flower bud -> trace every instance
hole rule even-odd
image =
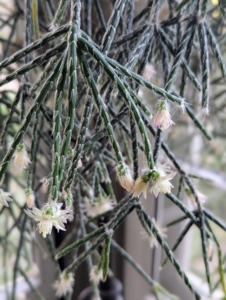
[[[29,208],[30,208],[35,205],[35,196],[33,192],[33,191],[29,188],[25,190],[26,199],[26,203]]]
[[[129,169],[125,164],[120,164],[122,165],[117,166],[116,173],[117,171],[117,177],[122,187],[128,191],[128,192],[132,191],[134,185],[134,181],[132,177],[131,173]]]
[[[13,157],[14,159],[14,163],[15,167],[23,168],[26,169],[31,162],[30,160],[24,144],[19,144],[17,147]]]
[[[161,100],[158,104],[157,108],[157,112],[156,113],[151,120],[152,124],[153,122],[154,127],[157,127],[161,129],[162,130],[164,130],[171,126],[175,124],[171,119],[167,102],[163,100]]]

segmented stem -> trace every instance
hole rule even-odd
[[[209,61],[208,48],[206,31],[206,27],[205,27],[203,22],[202,22],[198,25],[199,43],[200,43],[202,68],[202,105],[205,110],[207,115],[209,112]]]
[[[148,225],[150,229],[151,230],[161,246],[164,250],[166,254],[174,266],[176,270],[181,277],[184,281],[184,282],[188,287],[194,295],[197,300],[201,299],[200,295],[195,291],[189,280],[187,276],[181,268],[180,265],[175,257],[173,253],[166,242],[161,236],[158,231],[154,223],[148,215],[144,210],[142,205],[140,204],[139,203],[138,207],[142,212],[144,216],[144,218]]]
[[[61,35],[67,32],[70,27],[68,24],[67,24],[60,27],[54,31],[47,34],[42,38],[34,42],[29,45],[18,51],[8,58],[4,60],[0,63],[0,70],[3,68],[5,68],[11,64],[20,60],[25,56],[33,51],[38,49],[51,41],[55,39]]]
[[[61,135],[61,121],[62,107],[64,87],[65,85],[67,73],[66,70],[66,64],[67,56],[65,53],[60,66],[59,73],[60,74],[57,80],[56,86],[56,90],[54,98],[54,106],[53,127],[53,137],[52,156],[53,154],[52,163],[52,175],[51,188],[51,192],[49,200],[52,201],[56,201],[58,200],[58,196],[60,184],[60,157]]]
[[[0,183],[3,179],[3,177],[10,161],[15,151],[17,146],[20,142],[27,129],[34,114],[39,108],[42,101],[44,100],[52,86],[54,81],[55,81],[59,74],[59,68],[61,63],[61,59],[59,59],[55,67],[50,75],[44,84],[40,92],[37,96],[33,104],[25,117],[23,122],[14,138],[13,143],[12,141],[11,147],[7,152],[5,156],[2,161],[0,168]]]

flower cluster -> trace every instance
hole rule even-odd
[[[73,291],[74,277],[72,273],[61,272],[60,279],[54,282],[56,283],[52,284],[56,291],[56,296],[59,297],[65,296],[69,293],[72,293]]]
[[[171,126],[175,124],[171,119],[171,118],[168,105],[166,101],[164,100],[160,100],[157,107],[157,111],[156,113],[151,120],[155,128],[156,127],[157,127],[163,130],[164,130]]]
[[[47,234],[51,234],[52,229],[53,225],[58,231],[61,230],[65,230],[65,225],[63,224],[68,222],[66,221],[72,217],[72,212],[70,209],[66,209],[62,210],[61,208],[63,204],[64,203],[57,203],[53,201],[51,202],[46,204],[41,210],[33,206],[31,210],[25,210],[25,213],[36,221],[39,222],[38,225],[39,233],[43,235],[44,239],[47,235]]]
[[[133,190],[133,195],[134,197],[138,196],[143,193],[145,198],[146,198],[148,189],[150,186],[150,191],[157,197],[159,193],[170,193],[173,186],[170,182],[170,181],[176,174],[176,172],[172,172],[168,174],[162,169],[155,169],[151,170],[144,170],[143,172],[138,178],[135,183]]]
[[[112,200],[108,197],[104,198],[105,197],[100,197],[93,201],[89,201],[86,197],[83,206],[85,212],[88,217],[94,218],[99,215],[101,215],[112,210],[114,205]]]

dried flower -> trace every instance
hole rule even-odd
[[[17,147],[13,157],[14,159],[14,163],[15,167],[23,168],[26,169],[31,162],[30,160],[24,144],[19,144]]]
[[[206,247],[208,258],[211,262],[212,260],[214,249],[214,245],[213,241],[209,238],[207,240],[207,247]]]
[[[47,194],[48,192],[49,186],[51,181],[52,180],[46,177],[43,177],[40,181],[42,184],[41,189],[42,193]]]
[[[142,237],[149,240],[150,244],[150,246],[152,249],[155,245],[156,247],[158,246],[158,242],[155,236],[151,230],[149,232],[145,231],[142,231],[141,234]],[[167,236],[166,231],[167,233],[167,228],[163,228],[156,222],[154,218],[152,220],[155,225],[156,228],[163,239],[165,239]]]
[[[51,234],[52,229],[53,225],[58,231],[61,230],[65,230],[65,226],[64,223],[67,223],[67,219],[71,218],[73,212],[69,209],[61,210],[61,205],[62,207],[63,203],[57,203],[53,201],[51,203],[47,203],[41,210],[35,207],[32,207],[32,210],[25,210],[25,213],[36,221],[39,222],[38,225],[39,233],[43,235],[44,239],[47,235],[47,234]]]
[[[10,193],[6,192],[4,192],[1,188],[0,191],[0,204],[2,204],[6,206],[7,207],[9,207],[8,202],[7,204],[7,200],[9,202],[13,201],[11,197],[10,199]]]
[[[66,296],[68,292],[69,293],[72,293],[73,291],[74,278],[72,273],[61,272],[60,279],[55,281],[55,282],[53,285],[53,286],[56,291],[56,296],[59,297]]]
[[[90,272],[89,276],[91,281],[93,281],[97,283],[97,284],[101,281],[103,277],[103,273],[101,268],[98,268],[98,266],[93,266],[93,267]]]
[[[145,199],[146,199],[148,187],[149,187],[150,179],[150,170],[147,170],[143,171],[142,175],[139,176],[135,182],[133,190],[133,197],[139,196],[139,195],[143,193]]]
[[[152,124],[153,122],[154,127],[158,127],[163,130],[164,130],[171,126],[175,124],[171,119],[167,102],[163,100],[160,100],[157,107],[157,111],[156,113],[151,120]]]
[[[185,189],[186,195],[188,196],[187,198],[187,202],[188,206],[191,210],[195,210],[197,209],[197,205],[195,197],[190,189]],[[203,194],[197,190],[196,193],[197,196],[201,204],[204,204],[206,202],[207,196]]]
[[[34,193],[31,188],[29,188],[25,190],[26,199],[26,203],[29,208],[30,208],[35,205],[35,197]]]
[[[43,185],[44,186],[49,186],[50,182],[50,181],[47,177],[43,177],[40,181]]]
[[[117,177],[122,187],[128,191],[132,191],[134,185],[134,181],[132,177],[131,173],[128,167],[124,164],[120,164],[116,169],[117,175]]]
[[[85,200],[83,206],[84,210],[88,217],[94,218],[95,217],[99,215],[101,215],[113,209],[114,204],[112,200],[108,197],[106,198],[102,197],[100,197],[95,200],[96,201],[90,201],[86,198],[83,200]]]

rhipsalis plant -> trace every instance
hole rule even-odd
[[[36,262],[33,250],[53,263],[56,282],[52,282],[56,298],[75,299],[77,269],[82,262],[86,260],[91,290],[90,299],[105,299],[102,292],[103,285],[117,276],[114,272],[114,257],[110,254],[116,249],[124,260],[131,264],[150,286],[150,291],[155,299],[179,299],[157,282],[154,274],[146,272],[115,239],[115,232],[133,210],[143,228],[142,235],[150,241],[150,248],[155,247],[164,254],[161,273],[169,260],[191,293],[191,299],[226,299],[225,264],[225,252],[215,232],[218,227],[226,231],[226,223],[206,208],[206,196],[197,190],[199,172],[192,174],[183,162],[194,163],[193,157],[199,150],[199,164],[204,164],[207,156],[216,162],[217,154],[208,152],[216,138],[225,152],[225,77],[226,3],[222,0],[105,0],[50,0],[46,1],[28,0],[0,1],[0,39],[1,43],[0,110],[1,121],[0,132],[0,225],[0,244],[3,273],[0,283],[5,286],[5,299],[17,299],[19,277],[23,278],[36,299],[47,299],[29,277]],[[205,295],[190,279],[174,252],[194,226],[198,230],[208,291]],[[180,210],[167,225],[163,218],[156,220],[159,208],[157,203],[161,198]],[[185,220],[180,235],[175,238],[175,244],[170,248],[165,229],[160,227],[159,222],[169,227]],[[155,200],[153,214],[148,213],[144,204]],[[216,257],[216,271],[210,266],[212,256]],[[178,150],[180,143],[185,143],[184,153]],[[197,150],[195,137],[199,138],[201,145]],[[216,290],[220,292],[221,298],[213,298]],[[226,167],[225,158],[219,165]]]

